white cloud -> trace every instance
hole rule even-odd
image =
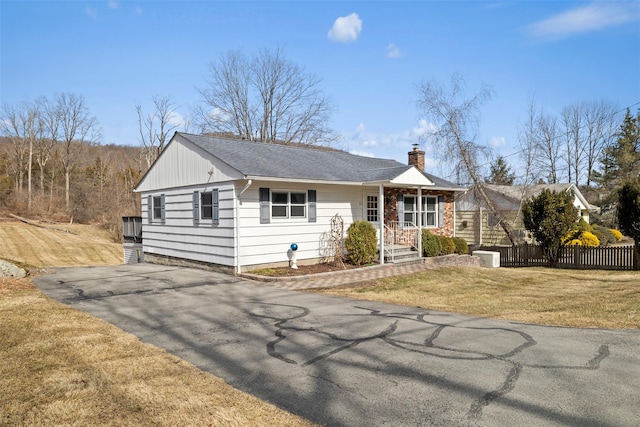
[[[179,113],[175,111],[172,111],[168,119],[168,123],[173,126],[184,127],[185,124],[185,120],[184,116]]]
[[[354,132],[350,133],[343,133],[343,140],[345,145],[350,153],[369,157],[393,159],[406,165],[408,161],[408,154],[413,148],[413,144],[421,142],[421,136],[433,126],[422,119],[415,128],[394,133],[378,133],[371,131],[367,131],[364,124],[360,123]],[[436,162],[433,157],[433,147],[428,144],[420,148],[426,152],[425,159],[425,165],[428,171],[435,172],[435,168]]]
[[[227,122],[231,120],[231,115],[228,113],[217,107],[210,111],[209,114],[209,118],[215,121],[220,122]]]
[[[560,39],[573,35],[602,29],[608,27],[635,21],[640,19],[640,2],[597,2],[584,6],[569,10],[533,24],[529,26],[529,30],[532,35],[536,37],[550,39]]]
[[[400,58],[401,54],[400,50],[395,43],[391,43],[386,47],[387,52],[387,56],[390,58]]]
[[[418,122],[418,126],[413,128],[412,132],[416,137],[421,138],[425,137],[430,134],[436,132],[437,128],[434,124],[424,119],[420,119]]]
[[[119,7],[119,3],[116,1],[110,0],[107,5],[109,9],[117,9]]]
[[[362,21],[356,13],[353,13],[347,16],[337,18],[328,33],[328,38],[333,41],[345,43],[357,40],[358,37],[362,29]]]
[[[98,18],[97,17],[97,10],[93,8],[88,7],[85,11],[87,15],[94,19]]]
[[[505,147],[506,145],[506,141],[505,137],[492,137],[490,140],[490,145],[492,148],[496,148]]]

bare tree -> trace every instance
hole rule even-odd
[[[537,117],[537,139],[536,143],[538,147],[538,153],[541,155],[534,161],[539,171],[543,171],[545,177],[548,183],[559,183],[559,163],[561,159],[561,141],[559,135],[557,120],[555,116],[542,113]]]
[[[13,142],[15,151],[16,171],[18,178],[17,182],[20,190],[23,190],[23,181],[25,168],[27,173],[27,210],[31,212],[32,206],[32,169],[34,150],[34,146],[42,136],[43,127],[40,118],[40,111],[38,102],[30,102],[24,101],[17,107],[7,105],[3,106],[3,117],[0,121],[0,125],[4,134]]]
[[[480,169],[480,157],[488,155],[488,148],[476,142],[476,134],[479,122],[480,106],[492,97],[490,87],[483,85],[477,94],[469,98],[465,96],[465,81],[460,75],[454,74],[448,85],[431,82],[422,83],[419,87],[418,106],[429,120],[435,125],[435,130],[426,135],[439,147],[436,151],[440,157],[440,161],[447,162],[455,168],[458,180],[468,179],[472,182],[480,198],[487,206],[491,214],[495,215],[511,242],[515,244],[518,240],[510,224],[496,207],[493,201],[486,194]]]
[[[37,144],[35,159],[38,165],[40,175],[39,179],[40,183],[41,194],[45,195],[45,169],[53,155],[53,152],[58,142],[60,125],[60,110],[46,98],[40,98],[41,117],[43,128],[43,133]]]
[[[520,181],[524,187],[540,179],[539,168],[536,163],[540,157],[538,141],[539,141],[539,134],[538,123],[539,115],[537,108],[535,97],[532,97],[529,101],[527,109],[527,116],[518,126],[518,139],[520,147],[520,158],[524,168],[524,174],[521,174]]]
[[[584,132],[585,144],[586,182],[588,191],[591,187],[591,183],[593,179],[596,165],[599,160],[602,156],[604,148],[612,141],[617,131],[618,117],[616,105],[606,100],[602,100],[589,102],[584,104],[583,110],[585,126]]]
[[[174,105],[168,97],[160,97],[156,95],[153,98],[153,110],[149,115],[144,115],[140,104],[136,105],[141,142],[144,148],[144,154],[148,169],[165,147],[171,132],[179,126],[173,122],[176,115]]]
[[[70,206],[70,184],[71,174],[76,166],[82,150],[85,145],[97,142],[100,136],[96,117],[90,115],[89,109],[85,104],[84,97],[73,94],[67,94],[63,93],[56,97],[56,107],[59,111],[61,133],[60,138],[62,145],[60,160],[65,177],[65,205],[69,210]]]
[[[583,118],[582,108],[580,104],[574,104],[563,107],[561,114],[561,121],[565,137],[565,141],[567,173],[568,182],[572,182],[576,185],[579,185],[585,151],[584,140],[582,136]]]
[[[273,51],[264,50],[252,58],[247,58],[241,51],[230,51],[219,56],[216,62],[210,63],[210,73],[206,80],[206,86],[199,89],[203,103],[194,110],[198,126],[202,132],[230,133],[246,139],[273,142],[316,144],[330,144],[338,138],[327,126],[333,107],[329,100],[322,93],[319,78],[306,72],[303,68],[286,59],[281,49]]]

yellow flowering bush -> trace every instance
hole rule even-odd
[[[587,231],[577,232],[579,233],[574,232],[567,234],[563,239],[564,245],[569,246],[580,246],[595,247],[600,246],[600,242],[597,236],[592,233]]]
[[[615,229],[610,229],[610,231],[615,237],[617,241],[621,241],[623,237],[622,233],[619,231]]]

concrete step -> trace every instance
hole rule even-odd
[[[393,245],[393,263],[397,264],[402,263],[417,263],[422,262],[422,258],[419,255],[417,251],[410,246],[402,245]],[[391,253],[388,253],[385,259],[388,262],[392,262]]]

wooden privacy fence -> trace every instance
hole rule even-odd
[[[559,268],[584,269],[634,270],[634,265],[636,270],[639,269],[640,260],[636,259],[634,263],[634,246],[604,247],[566,246],[561,249],[558,265]],[[540,246],[524,244],[515,246],[483,246],[481,250],[500,252],[500,266],[507,267],[549,266]]]

